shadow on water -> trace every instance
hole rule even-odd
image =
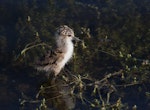
[[[50,105],[53,109],[53,107],[57,109],[55,110],[71,110],[75,108],[75,98],[72,93],[72,96],[71,93],[71,89],[67,83],[63,80],[59,79],[55,78],[57,79],[48,80],[45,84],[44,82],[43,88],[41,88],[41,90],[40,95],[44,97],[45,97],[46,103],[46,105]]]

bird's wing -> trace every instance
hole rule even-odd
[[[58,55],[59,57],[62,53],[60,50],[56,49],[55,51],[51,50],[49,51],[35,63],[35,68],[39,68],[39,66],[42,71],[42,67],[44,70],[44,67],[49,65],[50,66],[55,64],[57,60],[58,62],[59,58]]]

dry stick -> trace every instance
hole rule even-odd
[[[114,76],[122,74],[122,71],[124,70],[120,70],[120,71],[112,73],[110,73],[103,78],[103,79],[96,81],[93,83],[87,84],[87,86],[91,86],[96,84],[97,85],[101,84],[101,82],[105,81],[111,77]]]
[[[99,97],[100,101],[101,99],[102,105],[103,107],[104,105],[105,104],[101,94],[99,89],[97,90]]]
[[[102,50],[97,50],[99,51],[106,54],[113,56],[113,57],[117,55],[115,55],[110,53]]]
[[[38,46],[49,46],[49,45],[45,43],[42,43],[38,44],[25,48],[21,51],[21,55],[25,54],[25,52],[29,50]]]
[[[137,83],[133,83],[122,85],[115,85],[118,87],[125,87],[137,85],[142,83],[138,82],[135,82]]]
[[[112,73],[109,74],[105,76],[105,77],[101,80],[97,82],[101,82],[104,81],[113,76],[119,75],[123,73],[121,72],[124,70],[120,70],[120,71]]]
[[[25,103],[38,103],[42,101],[40,100],[25,100],[21,101],[20,105],[23,105]]]

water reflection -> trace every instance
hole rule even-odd
[[[50,79],[43,84],[42,85],[39,95],[45,98],[46,102],[46,105],[56,108],[58,110],[72,110],[75,106],[75,98],[74,98],[72,94],[71,96],[71,89],[68,84],[67,84],[65,80],[58,78],[54,79]]]

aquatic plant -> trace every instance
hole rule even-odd
[[[132,110],[141,109],[144,105],[146,110],[147,108],[149,99],[150,67],[149,58],[150,48],[149,9],[150,11],[149,0],[142,0],[144,1],[136,0],[137,1],[131,0],[122,1],[116,0],[97,0],[93,1],[63,0],[65,1],[57,0],[45,0],[41,1],[37,0],[32,1],[28,0],[22,0],[15,3],[6,0],[0,9],[1,15],[0,21],[1,23],[0,27],[1,31],[0,40],[0,62],[3,73],[7,71],[14,70],[11,74],[12,76],[16,72],[20,74],[28,74],[33,76],[31,77],[40,80],[44,77],[43,73],[38,73],[32,67],[36,59],[44,54],[53,44],[53,36],[55,28],[61,25],[66,24],[74,28],[76,35],[85,42],[76,44],[75,53],[72,59],[72,62],[67,65],[57,78],[57,80],[53,81],[45,79],[44,82],[40,82],[37,90],[31,98],[26,93],[22,93],[22,97],[20,99],[20,103],[22,106],[22,110],[28,104],[33,105],[38,110],[44,110],[53,108],[53,107],[61,109],[62,105],[64,105],[62,109],[71,109],[75,108],[94,109],[111,110],[134,109]],[[144,102],[140,105],[136,100]],[[39,79],[38,76],[43,75]],[[24,72],[25,69],[28,72]]]

